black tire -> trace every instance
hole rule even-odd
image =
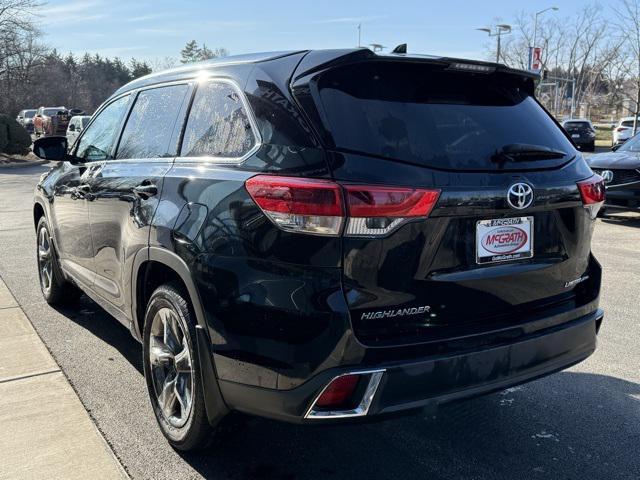
[[[158,287],[151,296],[146,309],[143,337],[143,361],[145,377],[154,414],[162,432],[173,448],[182,451],[196,450],[206,447],[212,439],[213,429],[207,418],[200,368],[199,358],[197,353],[196,320],[189,302],[179,286],[170,283]],[[166,360],[167,356],[160,357],[154,356],[156,360],[152,368],[151,341],[153,333],[156,352],[159,344],[159,338],[157,330],[159,318],[169,313],[164,309],[169,309],[175,316],[170,321],[177,321],[181,332],[177,332],[176,338],[183,336],[178,342],[167,342],[167,336],[163,337],[163,346],[172,343],[182,350],[178,354],[173,347],[173,360]],[[182,388],[186,391],[186,373],[178,368],[178,357],[183,354],[185,345],[189,352],[190,358],[191,399],[189,411],[185,416],[184,400],[178,392],[178,385],[183,384]],[[173,393],[176,416],[178,411],[184,424],[179,426],[178,417],[171,414],[167,415],[161,406],[158,390],[167,390],[167,386],[173,376]],[[163,405],[172,412],[174,408]],[[161,383],[165,388],[160,387]]]
[[[43,215],[38,222],[36,232],[37,264],[40,284],[42,293],[47,303],[51,305],[64,305],[72,303],[77,300],[81,293],[77,287],[65,279],[59,264],[58,257],[53,243],[51,239],[50,230],[46,219]],[[42,247],[41,240],[48,246],[46,250]]]

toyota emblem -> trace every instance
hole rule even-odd
[[[612,182],[614,177],[614,173],[610,170],[605,170],[603,171],[602,171],[601,175],[603,179],[607,184]]]
[[[525,183],[514,183],[509,189],[507,193],[507,201],[510,207],[520,210],[528,208],[533,203],[533,190],[531,186]]]

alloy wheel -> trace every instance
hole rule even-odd
[[[53,261],[51,243],[50,237],[46,227],[42,227],[38,234],[38,260],[40,279],[42,288],[46,295],[48,294],[51,288],[53,278]]]
[[[191,355],[187,340],[188,333],[184,331],[183,327],[176,314],[172,309],[164,307],[158,310],[152,320],[149,344],[149,358],[152,381],[158,405],[166,421],[174,427],[179,428],[185,425],[189,417],[193,401],[193,372]]]

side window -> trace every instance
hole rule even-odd
[[[226,83],[213,81],[199,86],[194,99],[185,131],[181,152],[181,156],[189,157],[210,156],[229,158],[237,158],[243,156],[254,146],[256,141],[244,106],[239,95],[233,87]]]
[[[116,100],[110,104],[100,112],[91,125],[83,134],[78,143],[78,147],[76,151],[76,157],[89,161],[98,161],[111,159],[110,153],[115,138],[118,133],[120,125],[128,104],[129,96],[127,95]]]
[[[149,89],[139,93],[127,121],[118,149],[116,158],[121,159],[137,158],[172,157],[177,154],[177,137],[172,141],[172,134],[183,103],[189,90],[189,85],[183,84]]]

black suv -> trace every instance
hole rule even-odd
[[[64,137],[42,138],[33,148],[40,157],[61,161],[37,185],[34,210],[42,291],[49,303],[73,300],[81,289],[125,325],[143,345],[144,367],[151,403],[161,429],[174,447],[185,450],[201,445],[228,412],[237,411],[294,422],[317,424],[421,408],[502,389],[552,373],[586,359],[594,350],[603,312],[598,309],[601,269],[589,250],[594,221],[605,194],[601,177],[595,176],[564,132],[533,97],[535,76],[496,64],[427,56],[379,55],[365,49],[274,53],[222,59],[150,75],[122,87],[99,109],[68,154]]]

